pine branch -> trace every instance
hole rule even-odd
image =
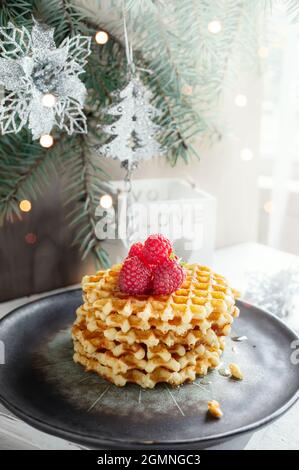
[[[152,86],[157,86],[157,93],[166,112],[165,118],[162,124],[166,132],[165,141],[168,145],[168,158],[171,163],[175,164],[179,156],[188,161],[188,140],[197,133],[192,127],[197,127],[197,132],[208,139],[218,136],[215,126],[208,124],[204,115],[197,113],[196,109],[201,107],[197,105],[205,99],[206,93],[202,94],[196,103],[196,90],[199,80],[196,71],[196,55],[192,52],[197,50],[197,46],[200,40],[195,28],[194,13],[190,7],[190,0],[181,0],[167,3],[164,14],[163,7],[152,1],[148,2],[146,12],[142,22],[136,12],[131,14],[136,18],[133,29],[137,31],[133,44],[138,44],[143,61],[146,60],[146,68],[154,70],[153,77],[148,79]],[[194,97],[187,97],[181,92],[184,84],[194,86]],[[209,99],[209,109],[217,103],[216,93],[213,91],[213,98]],[[156,48],[157,41],[162,41],[163,47]],[[145,22],[147,34],[145,38],[142,32],[145,28]]]
[[[86,17],[70,0],[32,0],[32,14],[40,21],[56,29],[54,35],[58,45],[68,36],[72,36],[78,34],[89,34],[89,28],[85,21]]]
[[[32,1],[24,0],[2,0],[0,3],[0,26],[7,26],[9,21],[13,22],[18,25],[23,26],[21,25],[27,26],[31,21],[29,14],[31,10],[32,5]]]
[[[29,142],[28,134],[25,130],[21,135],[9,136],[5,136],[1,137],[0,153],[0,179],[1,183],[0,198],[0,224],[7,220],[12,221],[15,215],[20,218],[19,202],[23,199],[36,199],[38,195],[43,195],[44,187],[49,185],[50,179],[57,175],[58,160],[56,151],[52,150],[44,150],[37,144],[33,144]]]
[[[75,31],[74,23],[70,12],[70,5],[68,1],[66,0],[62,0],[61,3],[62,3],[62,7],[64,12],[64,16],[67,24],[68,24],[69,30],[70,35],[74,35],[76,34]]]
[[[109,262],[107,253],[102,249],[100,240],[98,240],[95,234],[95,228],[96,224],[95,211],[98,204],[100,196],[103,192],[101,185],[101,180],[103,176],[100,169],[92,163],[92,157],[88,149],[88,144],[85,137],[81,135],[73,139],[69,144],[72,149],[72,159],[64,158],[64,178],[66,182],[66,189],[64,193],[66,199],[65,204],[68,211],[68,219],[71,227],[76,235],[75,235],[73,244],[79,246],[83,260],[91,253],[101,267],[108,267]]]
[[[296,0],[283,0],[279,2],[285,6],[287,15],[289,16],[293,24],[299,23],[299,2]],[[270,8],[272,7],[272,2],[273,4],[278,3],[278,1],[279,0],[268,0]]]

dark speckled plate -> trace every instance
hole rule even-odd
[[[72,362],[72,345],[70,337],[70,328],[75,316],[75,309],[81,302],[81,290],[75,290],[44,298],[17,309],[0,321],[0,339],[5,343],[6,363],[0,366],[0,398],[4,405],[20,418],[39,429],[52,434],[93,447],[118,448],[200,448],[218,444],[240,434],[252,431],[278,417],[298,399],[299,379],[299,365],[293,365],[291,361],[292,350],[290,346],[297,336],[275,317],[239,301],[240,317],[235,322],[233,335],[247,335],[248,341],[238,343],[228,339],[223,359],[224,365],[232,361],[239,364],[245,376],[244,381],[236,381],[220,375],[218,371],[211,372],[202,385],[200,377],[196,382],[174,389],[160,383],[154,390],[143,390],[134,384],[119,389],[93,374],[86,374],[81,366]],[[207,417],[207,399],[216,398],[221,404],[224,414],[220,421]]]

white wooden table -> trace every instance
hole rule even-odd
[[[289,267],[293,262],[299,262],[299,257],[278,251],[265,246],[252,243],[247,243],[223,249],[216,251],[213,268],[227,277],[234,286],[242,291],[246,285],[246,272],[261,270],[269,273]],[[66,441],[41,432],[22,422],[0,405],[0,449],[81,449],[81,446]],[[293,408],[277,421],[262,430],[255,433],[247,445],[245,449],[299,449],[299,401]],[[14,308],[48,293],[15,300],[0,304],[0,318]],[[297,315],[287,319],[287,323],[299,332],[299,310]]]

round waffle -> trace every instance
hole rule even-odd
[[[185,281],[179,290],[168,296],[131,296],[118,291],[118,276],[122,265],[116,265],[105,271],[99,271],[96,275],[84,277],[82,283],[84,304],[77,309],[77,317],[72,330],[75,351],[74,360],[82,364],[87,370],[91,370],[120,386],[124,385],[128,382],[135,382],[144,387],[153,388],[157,382],[167,382],[174,385],[195,379],[197,374],[205,375],[209,369],[217,366],[224,346],[224,336],[229,334],[233,318],[239,314],[235,302],[235,294],[223,277],[216,274],[209,268],[195,264],[185,267],[187,273]]]

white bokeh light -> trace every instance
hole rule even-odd
[[[41,136],[39,141],[41,146],[45,148],[49,148],[53,145],[54,141],[53,137],[49,134],[45,134]]]
[[[101,196],[100,201],[100,206],[105,209],[108,209],[112,207],[113,203],[112,197],[108,194],[104,194],[106,195]]]
[[[95,40],[97,44],[102,45],[106,44],[109,38],[108,33],[104,31],[98,31],[95,36]]]
[[[241,149],[240,156],[243,161],[248,161],[252,160],[254,155],[253,154],[252,150],[248,148]]]
[[[273,203],[274,202],[270,200],[266,202],[265,201],[263,208],[264,206],[264,211],[268,214],[272,214],[274,209]]]
[[[222,26],[220,21],[218,20],[212,20],[208,25],[208,31],[213,34],[217,34],[222,30]]]
[[[243,94],[237,94],[235,98],[235,102],[236,106],[241,107],[245,107],[247,104],[247,96]]]
[[[49,107],[51,107],[55,106],[56,102],[56,98],[53,94],[49,93],[46,93],[42,98],[42,102],[43,106],[51,108]]]

